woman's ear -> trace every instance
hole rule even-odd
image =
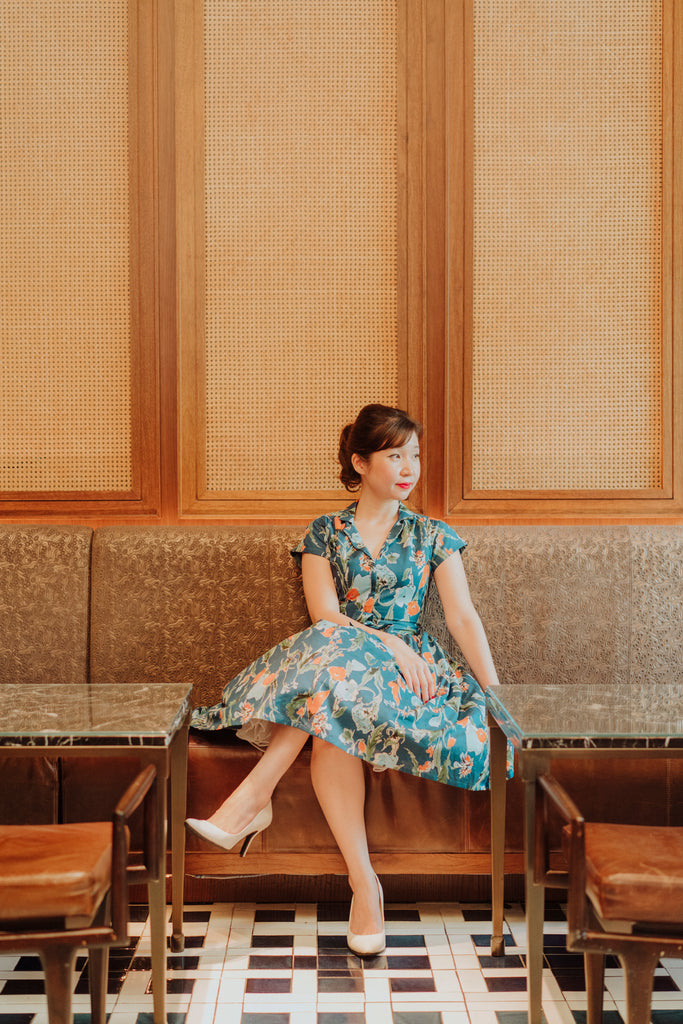
[[[351,457],[351,463],[355,471],[356,471],[361,478],[366,470],[367,466],[366,460],[362,458],[359,454],[353,453]]]

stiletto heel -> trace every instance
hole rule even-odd
[[[207,820],[188,818],[185,823],[188,829],[203,839],[225,850],[231,850],[238,842],[243,841],[239,856],[245,856],[253,839],[272,823],[272,803],[270,802],[253,818],[243,830],[235,834],[229,833],[219,828]]]
[[[363,935],[357,935],[351,931],[349,926],[347,932],[347,944],[351,950],[359,956],[372,956],[380,954],[384,951],[386,944],[385,930],[378,933]],[[384,909],[383,892],[381,883],[375,874],[375,878],[379,891],[381,916],[384,917]],[[354,897],[352,898],[349,918],[352,916]]]
[[[243,857],[245,856],[253,840],[259,832],[254,831],[256,832],[252,832],[245,838],[240,851],[240,856]]]

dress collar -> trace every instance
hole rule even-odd
[[[344,532],[353,545],[359,550],[366,551],[366,548],[355,525],[356,500],[348,506],[334,515],[334,527],[337,532]],[[396,531],[396,535],[404,529],[407,524],[413,522],[419,514],[406,507],[403,503],[399,501],[398,517],[388,534],[387,539]]]

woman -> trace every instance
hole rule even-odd
[[[402,411],[376,404],[363,407],[355,422],[343,429],[339,445],[340,477],[348,491],[360,490],[358,500],[335,515],[324,515],[313,521],[292,554],[300,560],[305,598],[313,625],[280,643],[227,684],[220,706],[195,709],[193,727],[209,729],[240,726],[253,721],[273,722],[267,748],[259,763],[207,821],[188,819],[187,825],[202,837],[228,850],[244,839],[243,855],[252,838],[271,823],[270,799],[276,785],[312,734],[311,776],[316,795],[347,866],[353,895],[347,937],[350,948],[361,956],[380,953],[385,945],[382,889],[370,863],[364,819],[364,759],[378,769],[393,768],[465,788],[482,789],[489,787],[488,735],[483,690],[498,682],[483,626],[472,604],[459,552],[466,545],[449,526],[408,510],[403,503],[418,482],[420,425]],[[432,574],[438,589],[448,626],[479,682],[454,665],[438,642],[418,629],[420,613]]]

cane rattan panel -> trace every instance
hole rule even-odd
[[[335,454],[339,429],[367,401],[397,402],[397,0],[205,0],[204,29],[205,220],[204,371],[206,491],[216,493],[271,491],[311,492],[336,487]]]
[[[0,286],[0,491],[98,492],[127,491],[131,486],[130,335],[131,331],[128,115],[129,0],[110,0],[86,3],[69,0],[4,0],[0,5],[0,246],[3,255]]]
[[[472,486],[475,491],[643,490],[662,487],[662,6],[660,0],[474,0],[474,144],[472,384]]]

